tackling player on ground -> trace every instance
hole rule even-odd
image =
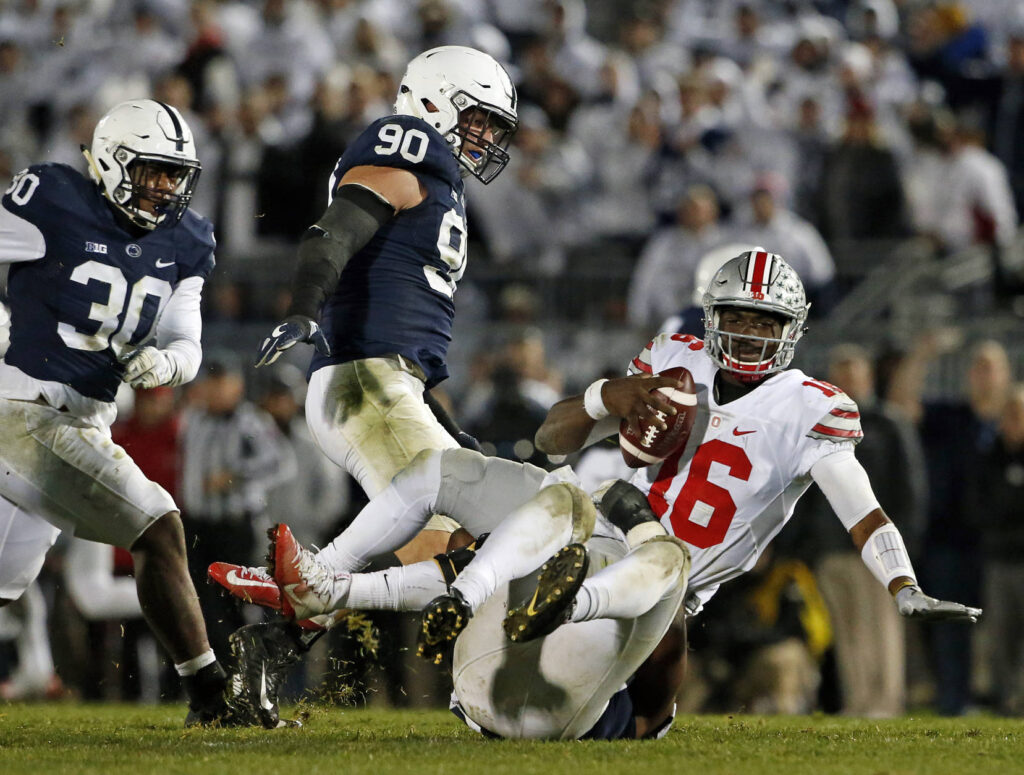
[[[187,209],[201,168],[190,129],[174,107],[145,99],[126,102],[111,109],[97,124],[87,158],[92,181],[64,164],[35,164],[15,176],[0,205],[0,262],[10,264],[8,292],[12,315],[9,348],[0,367],[0,606],[17,598],[36,575],[61,526],[84,538],[129,549],[134,559],[137,591],[145,618],[182,677],[191,704],[187,724],[252,724],[225,700],[226,676],[208,643],[203,619],[187,568],[184,535],[177,507],[164,489],[147,478],[122,449],[111,442],[109,428],[116,415],[115,394],[122,381],[136,388],[184,384],[195,377],[201,361],[200,297],[204,283],[215,263],[212,223]],[[156,346],[147,344],[155,330]]]
[[[448,377],[446,361],[454,313],[454,293],[467,265],[464,177],[471,175],[488,184],[509,162],[507,147],[517,125],[517,92],[505,70],[492,57],[468,47],[446,46],[426,51],[411,60],[400,84],[393,115],[374,121],[341,156],[329,182],[329,207],[301,239],[289,313],[262,343],[256,366],[271,364],[285,351],[301,341],[316,346],[309,372],[305,417],[315,442],[332,461],[353,475],[370,498],[380,492],[421,450],[456,448],[462,443],[476,444],[449,419],[427,391]],[[259,628],[246,628],[232,640],[242,652],[246,685],[256,707],[266,653]],[[455,524],[439,516],[397,556],[406,563],[444,552]],[[234,571],[241,584],[274,584],[259,567]]]
[[[661,604],[675,595],[692,617],[722,583],[748,570],[791,515],[796,500],[814,480],[821,487],[874,575],[894,594],[899,613],[915,618],[978,620],[980,610],[935,599],[922,593],[898,531],[880,508],[852,448],[861,436],[856,405],[835,387],[787,369],[807,315],[802,282],[781,257],[756,249],[728,261],[716,274],[705,297],[706,341],[682,335],[660,335],[631,363],[632,376],[597,383],[585,393],[557,404],[538,433],[538,445],[549,452],[566,453],[616,432],[621,418],[656,422],[655,412],[671,410],[653,390],[664,383],[653,374],[680,365],[691,371],[698,389],[698,418],[689,442],[666,460],[637,472],[627,491],[641,494],[606,504],[607,494],[623,494],[623,483],[594,495],[604,513],[624,534],[632,551],[665,532],[675,533],[688,551],[671,574],[642,576],[653,581],[642,601],[628,573],[580,582],[581,551],[598,549],[601,566],[628,568],[623,540],[605,529],[593,540],[586,531],[586,498],[566,479],[555,485],[531,467],[471,457],[468,451],[424,453],[372,502],[348,530],[317,555],[302,549],[279,527],[275,542],[275,572],[282,593],[262,600],[302,618],[344,606],[412,609],[445,583],[450,589],[426,605],[420,649],[433,657],[454,641],[456,694],[465,716],[482,728],[502,735],[579,736],[589,731],[574,721],[631,717],[632,722],[612,724],[620,737],[663,729],[671,719],[672,701],[682,680],[682,642],[653,662],[661,680],[634,680],[627,695],[631,709],[605,689],[588,694],[572,689],[596,684],[576,679],[624,665],[636,670],[671,623]],[[495,510],[520,503],[456,578],[457,564],[445,558],[373,574],[355,574],[370,558],[405,539],[436,506],[459,515],[471,532],[489,529]],[[567,621],[614,620],[627,629],[549,634],[533,652],[517,652],[500,639],[500,623],[509,600],[526,603],[508,614],[504,625],[509,636],[532,639]],[[533,596],[505,583],[529,574],[541,553],[556,539],[588,542],[560,553],[540,579]],[[627,630],[646,633],[633,643],[620,637]],[[371,523],[379,527],[374,537],[360,527]]]
[[[291,619],[304,619],[344,608],[426,612],[418,653],[438,664],[455,644],[453,711],[475,728],[504,737],[609,739],[658,736],[668,729],[674,695],[640,690],[644,680],[627,690],[624,684],[643,666],[659,685],[675,666],[650,657],[680,610],[689,566],[688,550],[656,521],[642,494],[626,482],[610,482],[590,499],[567,466],[550,473],[536,467],[462,450],[425,450],[361,511],[350,528],[318,555],[299,546],[285,525],[274,528],[271,546],[272,572],[279,585],[272,594],[262,589],[252,601],[280,610]],[[419,531],[434,511],[444,511],[481,538],[472,549],[459,549],[430,560],[370,573],[343,572],[339,567],[363,568],[371,557],[400,546]],[[277,641],[284,668],[299,645]],[[586,601],[572,610],[572,626],[557,628],[569,618],[567,602]],[[281,676],[268,676],[267,687],[277,687]],[[524,601],[520,609],[510,611],[510,601]],[[548,560],[538,580],[533,573]]]

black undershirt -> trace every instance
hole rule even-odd
[[[716,401],[720,406],[731,402],[746,395],[758,386],[762,382],[758,382],[750,385],[737,385],[727,381],[722,378],[722,372],[718,371],[715,376],[714,393]]]

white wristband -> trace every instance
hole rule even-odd
[[[584,394],[584,408],[589,417],[595,420],[600,420],[608,416],[609,412],[604,403],[601,396],[601,391],[604,384],[609,379],[598,379],[587,388]]]
[[[893,523],[887,523],[874,531],[868,538],[861,552],[862,560],[875,577],[887,588],[894,579],[905,576],[916,582],[916,576],[900,533]]]

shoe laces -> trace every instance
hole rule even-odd
[[[267,568],[262,566],[254,566],[246,568],[247,573],[255,579],[273,584],[276,583],[273,577]]]
[[[295,567],[302,581],[309,592],[325,603],[329,603],[335,592],[335,583],[338,577],[331,568],[319,560],[312,551],[299,547],[295,563]]]

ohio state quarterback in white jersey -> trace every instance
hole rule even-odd
[[[797,369],[784,371],[740,398],[720,404],[713,387],[719,367],[708,354],[703,342],[685,334],[659,334],[630,365],[630,374],[655,374],[679,365],[692,373],[698,392],[698,411],[692,442],[662,462],[639,471],[631,481],[647,495],[649,503],[668,531],[690,544],[692,566],[686,606],[691,615],[714,594],[720,584],[750,569],[767,545],[793,514],[795,503],[813,481],[812,469],[820,460],[833,455],[850,455],[862,436],[856,404],[837,387],[812,379]],[[873,504],[866,494],[860,510],[870,511]]]
[[[668,530],[689,545],[692,562],[686,601],[687,613],[696,613],[724,582],[750,569],[766,546],[790,518],[797,500],[813,481],[820,486],[872,573],[895,595],[900,614],[917,617],[977,620],[980,610],[928,597],[921,591],[901,536],[879,505],[853,449],[862,436],[856,404],[839,389],[788,367],[804,329],[809,306],[799,277],[782,257],[759,248],[744,253],[722,264],[703,295],[706,333],[704,340],[681,334],[660,334],[631,363],[627,378],[595,381],[583,395],[565,399],[554,406],[537,434],[537,447],[548,454],[567,454],[614,433],[623,417],[638,429],[640,420],[664,424],[656,412],[676,412],[655,389],[672,383],[656,374],[679,365],[690,370],[697,388],[698,414],[687,444],[667,459],[637,472],[630,481],[647,495],[650,506]]]

